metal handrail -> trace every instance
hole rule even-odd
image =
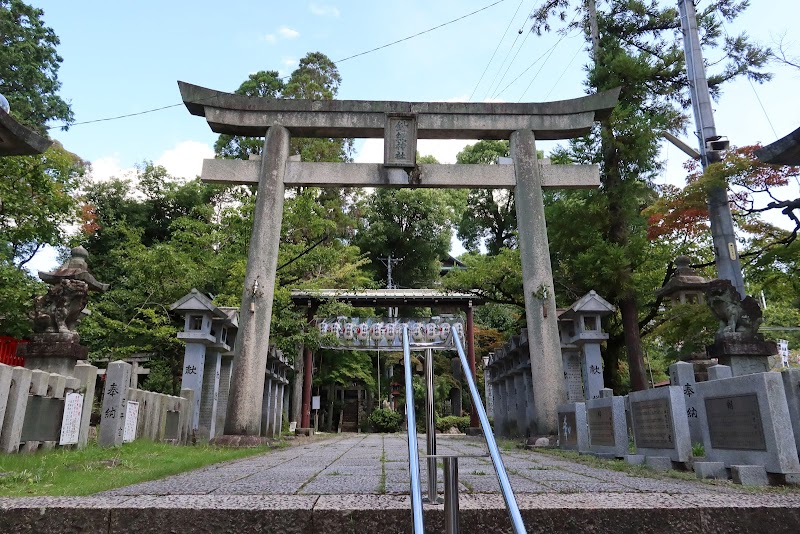
[[[477,412],[481,424],[481,428],[492,460],[511,521],[516,534],[525,534],[526,530],[509,480],[485,411],[458,334],[453,336],[462,367],[463,373],[468,385],[473,403],[473,407]],[[407,370],[407,382],[411,380]],[[404,342],[404,350],[406,346]]]
[[[422,501],[419,466],[419,459],[413,389],[409,341],[407,324],[403,324],[403,351],[404,355],[406,408],[408,432],[410,487],[413,523],[413,533],[418,534],[424,534]]]

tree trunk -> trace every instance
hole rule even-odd
[[[640,333],[638,325],[638,307],[634,296],[629,296],[620,301],[619,305],[622,317],[623,328],[629,368],[631,390],[636,391],[648,389],[649,385],[647,379],[643,358],[643,352],[641,346]]]

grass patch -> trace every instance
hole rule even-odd
[[[229,448],[210,446],[177,446],[145,440],[138,440],[116,448],[101,448],[93,443],[83,449],[58,449],[30,454],[13,454],[0,456],[0,496],[82,496],[150,480],[154,480],[220,462],[242,458],[266,452],[271,447],[243,448]]]
[[[378,489],[378,493],[382,495],[386,493],[386,462],[385,441],[382,436],[382,452],[380,460],[381,464],[381,473],[379,485]]]

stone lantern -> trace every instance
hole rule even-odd
[[[579,401],[583,398],[575,398],[580,387],[580,379],[582,378],[584,399],[600,398],[600,390],[604,388],[602,359],[600,347],[601,343],[609,338],[608,334],[602,331],[601,318],[615,312],[615,307],[592,290],[559,314],[562,336],[562,347],[568,348],[575,347],[572,351],[562,349],[569,401]]]
[[[230,357],[224,362],[223,355],[230,354],[237,325],[236,314],[216,306],[208,297],[197,290],[193,289],[188,294],[170,306],[170,311],[181,313],[184,317],[184,330],[178,333],[178,338],[186,343],[182,375],[182,389],[191,389],[195,392],[192,416],[192,426],[198,438],[208,440],[220,433],[223,427],[219,420],[224,421],[224,413],[230,378]],[[223,412],[222,419],[218,416]]]
[[[676,268],[674,273],[663,287],[655,293],[657,297],[662,297],[670,301],[672,305],[687,304],[701,304],[705,301],[704,294],[709,281],[705,278],[699,275],[690,267],[691,259],[689,256],[681,255],[675,259]]]

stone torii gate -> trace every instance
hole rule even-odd
[[[534,393],[535,432],[540,434],[557,433],[557,406],[566,399],[542,192],[542,188],[593,188],[599,186],[599,172],[597,166],[541,165],[537,161],[535,141],[574,138],[588,133],[594,121],[607,116],[616,105],[619,89],[570,100],[541,103],[474,103],[276,100],[225,93],[178,81],[184,104],[192,114],[205,117],[213,132],[235,135],[266,136],[261,160],[204,160],[202,176],[203,182],[259,185],[236,343],[225,434],[258,436],[278,253],[285,187],[318,186],[361,187],[511,188],[515,191],[526,312]],[[416,165],[416,139],[510,139],[513,165]],[[385,138],[384,164],[328,163],[303,162],[288,153],[290,136],[319,138]]]

